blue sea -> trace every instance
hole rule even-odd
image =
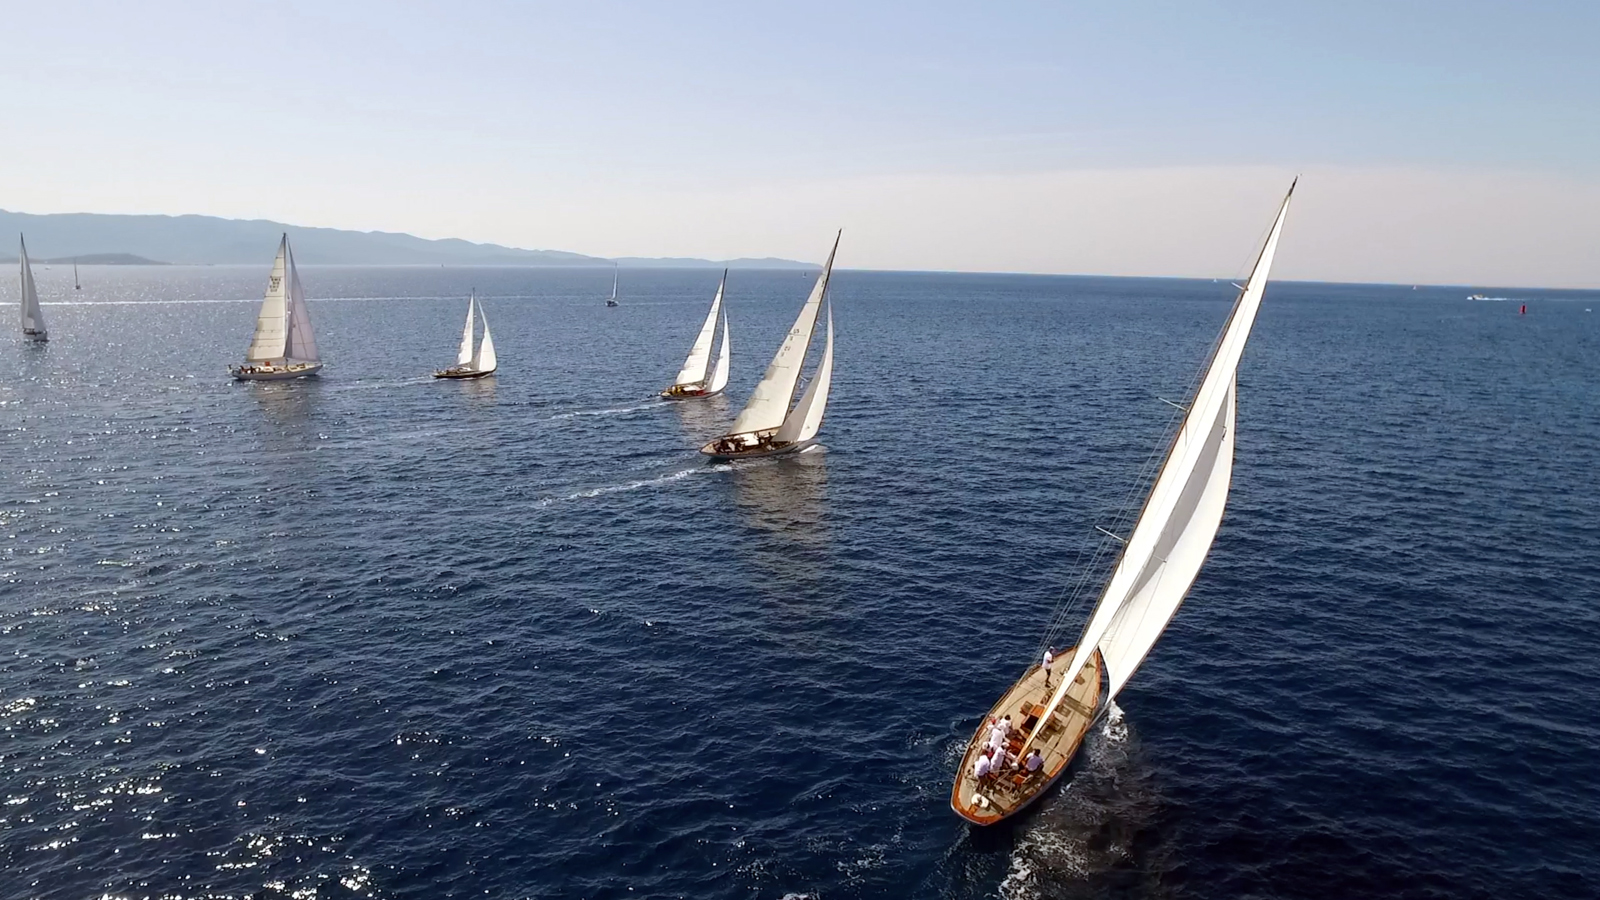
[[[53,342],[27,347],[8,322],[0,348],[0,898],[542,898],[1575,897],[1600,895],[1600,320],[1600,293],[1272,283],[1239,376],[1237,463],[1227,519],[1189,600],[1063,784],[1016,825],[975,832],[947,808],[953,768],[979,717],[1034,657],[1054,617],[1165,435],[1234,299],[1228,281],[840,272],[834,278],[837,365],[821,448],[789,459],[711,465],[693,449],[731,422],[809,289],[814,273],[734,270],[727,281],[735,369],[727,396],[699,404],[659,402],[705,313],[720,272],[624,269],[619,309],[605,309],[610,269],[302,268],[326,367],[320,380],[234,384],[266,281],[270,246],[259,268],[84,268],[81,292],[63,267],[36,268]],[[492,380],[436,383],[427,373],[452,361],[471,288],[493,327],[502,367]]]

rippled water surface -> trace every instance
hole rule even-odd
[[[1098,525],[1114,523],[1172,415],[1233,300],[1227,282],[841,272],[836,278],[837,367],[822,449],[785,460],[710,466],[692,449],[731,421],[810,285],[809,274],[735,271],[728,280],[735,369],[728,397],[700,404],[658,403],[709,302],[717,272],[626,271],[620,309],[603,308],[610,271],[308,268],[302,272],[328,368],[318,381],[232,384],[224,368],[243,354],[267,273],[261,268],[87,268],[78,294],[62,267],[37,272],[54,340],[44,348],[0,338],[0,802],[0,897],[692,897],[1573,897],[1600,894],[1600,323],[1600,294],[1505,292],[1514,302],[1467,302],[1464,290],[1273,284],[1242,368],[1234,497],[1213,554],[1187,604],[1066,785],[1017,826],[976,834],[947,809],[951,771],[974,722],[1031,658]],[[482,382],[433,382],[426,373],[450,361],[471,286],[494,327],[502,371]]]

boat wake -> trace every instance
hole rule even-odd
[[[564,420],[583,417],[622,415],[653,409],[665,408],[666,404],[658,400],[652,401],[628,407],[591,410],[577,410],[560,413],[550,416],[551,421]]]
[[[1082,768],[1045,801],[1043,806],[1017,831],[1006,874],[998,892],[1006,900],[1026,900],[1082,893],[1087,882],[1130,861],[1134,839],[1154,825],[1158,803],[1148,775],[1137,764],[1137,740],[1114,701],[1102,723],[1085,742]]]
[[[559,503],[602,497],[607,495],[663,486],[678,482],[695,475],[722,472],[731,469],[731,464],[725,464],[698,466],[659,476],[625,483],[598,487],[563,496],[543,498],[534,505],[540,508],[548,507]]]

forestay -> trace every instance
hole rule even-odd
[[[674,382],[679,387],[699,384],[706,381],[712,346],[716,336],[716,326],[722,303],[727,273],[725,269],[709,312],[683,365]]]
[[[1116,567],[1080,639],[1063,679],[1039,723],[1049,722],[1073,677],[1097,648],[1102,652],[1110,679],[1108,691],[1113,698],[1137,668],[1173,616],[1193,582],[1219,528],[1231,476],[1233,443],[1235,373],[1261,301],[1294,187],[1285,198],[1247,285],[1241,292],[1221,338]]]
[[[836,241],[827,258],[824,268],[796,320],[746,405],[734,422],[728,434],[741,434],[759,432],[780,428],[785,421],[811,340],[823,298],[826,293],[839,240],[836,234]]]

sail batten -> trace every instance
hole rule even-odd
[[[841,231],[809,296],[783,342],[753,392],[750,399],[733,424],[729,434],[743,434],[767,431],[780,428],[785,422],[811,341],[823,298],[826,294]]]
[[[1098,650],[1105,661],[1111,698],[1126,684],[1178,608],[1203,563],[1220,525],[1232,470],[1236,370],[1258,312],[1293,191],[1290,187],[1249,279],[1236,302],[1184,418],[1115,567],[1081,635],[1058,688],[1029,738],[1029,744],[1058,708],[1074,676]]]

